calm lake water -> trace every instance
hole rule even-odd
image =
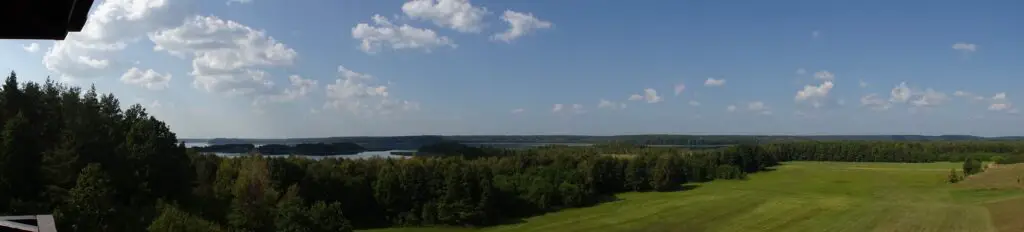
[[[391,152],[416,152],[409,150],[391,150],[387,151],[366,151],[351,155],[343,155],[321,156],[302,156],[304,157],[317,160],[325,158],[334,158],[357,159],[362,159],[378,157],[381,158],[409,158],[405,156],[392,155]],[[245,155],[241,153],[213,153],[216,155],[223,157],[235,157]],[[207,143],[185,143],[185,147],[194,147],[207,146]],[[267,157],[286,157],[289,155],[270,155]],[[258,147],[264,144],[255,144]]]
[[[466,145],[475,146],[484,146],[500,148],[517,149],[525,149],[542,146],[553,145],[580,146],[591,146],[594,144],[586,143],[466,143]],[[333,158],[362,159],[375,157],[388,158],[408,158],[405,156],[392,155],[391,152],[416,152],[411,150],[390,150],[388,151],[367,151],[351,155],[319,156],[305,156],[312,159]],[[651,145],[651,147],[687,147],[696,149],[707,148],[715,148],[724,146],[722,145]],[[244,155],[240,153],[214,153],[217,155],[225,157],[230,157]],[[207,146],[207,143],[185,143],[186,147],[190,147]],[[273,155],[269,157],[285,157],[288,155]],[[264,144],[253,144],[258,147]]]

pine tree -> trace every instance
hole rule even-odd
[[[33,200],[41,195],[40,167],[41,161],[41,156],[34,140],[38,137],[32,134],[32,127],[22,113],[18,113],[5,124],[1,137],[2,141],[0,149],[0,198],[0,210],[8,210],[8,212],[17,212],[31,209],[16,209],[6,205],[11,200]]]

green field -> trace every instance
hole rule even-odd
[[[378,231],[424,232],[431,231],[549,231],[558,232],[581,231],[838,231],[860,232],[869,231],[1018,231],[1015,218],[1024,218],[1024,192],[1011,176],[1024,174],[1024,168],[998,167],[957,184],[945,183],[951,168],[959,168],[959,163],[902,164],[887,163],[792,162],[780,166],[774,171],[754,174],[747,180],[721,180],[699,185],[695,189],[677,192],[655,193],[629,193],[617,195],[621,200],[591,207],[565,210],[525,219],[519,223],[476,229],[452,228],[400,228],[373,230]],[[993,188],[995,182],[1003,184]]]

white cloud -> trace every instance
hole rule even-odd
[[[602,99],[601,98],[598,104],[598,108],[603,109],[605,109],[618,110],[627,108],[625,103],[618,103]]]
[[[674,92],[676,96],[680,95],[685,89],[686,88],[684,84],[682,83],[678,83],[680,84],[675,85]]]
[[[974,52],[977,50],[977,45],[969,43],[960,42],[953,45],[952,44],[952,49],[963,52],[967,53]]]
[[[699,106],[702,104],[699,102],[694,100],[690,100],[688,103],[689,105],[694,106]]]
[[[184,18],[192,12],[192,8],[188,7],[191,1],[185,0],[108,0],[99,2],[89,15],[89,19],[81,32],[69,33],[65,40],[56,42],[47,51],[43,58],[43,65],[50,71],[59,75],[63,78],[69,80],[76,78],[88,78],[114,74],[114,72],[127,69],[131,65],[116,59],[129,44],[134,44],[149,32],[177,25],[181,23]]]
[[[796,70],[796,74],[799,75],[803,75],[807,73],[807,71],[806,70],[802,68],[799,68]]]
[[[555,24],[534,17],[532,13],[521,13],[509,10],[506,10],[501,18],[504,21],[509,24],[509,29],[501,33],[496,34],[491,37],[492,39],[502,41],[508,43],[520,37],[530,33],[538,29],[545,29],[550,28]]]
[[[193,86],[209,92],[239,94],[262,93],[269,90],[274,85],[262,68],[271,67],[290,66],[298,55],[293,49],[267,35],[265,31],[254,29],[242,24],[228,20],[223,20],[213,16],[195,16],[188,18],[181,26],[150,33],[149,38],[154,44],[154,51],[164,51],[174,56],[192,59],[192,71],[188,74],[194,77]]]
[[[890,101],[893,102],[900,102],[898,103],[906,102],[910,99],[911,95],[911,91],[909,87],[908,88],[906,82],[901,82],[901,83],[892,89],[890,93]]]
[[[824,70],[817,72],[814,74],[814,78],[822,80],[828,80],[830,81],[834,79],[835,78],[834,74],[828,71]]]
[[[872,93],[864,96],[860,100],[862,105],[877,110],[885,110],[891,108],[891,103],[881,98],[876,94]]]
[[[1001,101],[1006,100],[1006,94],[1005,92],[1002,92],[995,94],[991,99],[995,101]]]
[[[708,78],[704,83],[705,86],[721,86],[725,84],[727,80],[723,79]]]
[[[988,108],[988,110],[995,111],[1002,111],[1010,109],[1012,105],[1009,103],[993,103],[995,104],[991,104]]]
[[[227,0],[226,4],[228,5],[237,4],[245,4],[250,3],[253,1],[251,0]]]
[[[171,74],[161,74],[151,69],[143,71],[137,68],[133,67],[123,74],[120,79],[123,83],[140,86],[153,90],[160,90],[168,87],[168,83],[172,78]]]
[[[984,101],[986,98],[982,96],[977,95],[970,92],[962,91],[956,91],[952,94],[957,97],[962,97],[972,102],[977,102]]]
[[[511,112],[511,113],[516,114],[522,113],[526,110],[522,108],[516,108],[518,109],[513,109]]]
[[[929,88],[925,92],[918,94],[918,98],[912,101],[911,104],[918,107],[936,106],[941,104],[948,99],[946,94],[939,92]]]
[[[830,92],[834,85],[832,81],[827,81],[817,86],[810,85],[806,85],[803,89],[798,91],[794,97],[795,101],[799,102],[808,101],[816,108],[821,106],[822,100],[827,98]]]
[[[480,32],[484,26],[483,21],[484,17],[490,13],[486,8],[473,6],[469,0],[411,0],[402,5],[402,11],[408,16],[413,19],[428,20],[439,26],[446,27],[461,32]]]
[[[405,24],[398,26],[394,24],[384,16],[378,15],[372,16],[373,25],[366,23],[360,23],[351,29],[352,37],[361,41],[360,49],[365,52],[371,54],[377,53],[384,47],[388,47],[394,50],[411,49],[415,50],[417,49],[429,52],[436,47],[446,46],[454,48],[458,46],[447,37],[438,35],[435,31],[428,29],[418,28]]]
[[[859,86],[863,88],[868,86],[868,83],[862,80],[859,81]]]
[[[761,111],[766,110],[769,108],[762,102],[758,101],[754,101],[747,104],[747,109],[751,111]]]
[[[643,95],[639,94],[634,94],[629,97],[629,100],[634,100],[632,101],[640,100],[644,100],[648,103],[655,103],[659,102],[663,100],[662,97],[661,97],[657,95],[657,91],[651,88],[648,88],[644,90]]]
[[[584,110],[584,106],[581,104],[573,104],[572,107],[575,113],[581,113],[585,112]]]
[[[37,52],[40,48],[40,47],[38,43],[31,43],[28,45],[23,45],[22,47],[26,52],[33,53]]]
[[[736,110],[737,107],[734,105],[729,105],[726,107],[726,111],[731,112],[737,111]]]
[[[554,104],[553,107],[552,112],[560,112],[562,111],[564,107],[563,104]]]
[[[288,102],[305,97],[306,96],[318,87],[318,81],[310,79],[305,79],[298,75],[292,75],[288,78],[291,85],[278,93],[257,96],[253,103],[255,105],[260,105],[267,102]]]
[[[379,85],[369,84],[376,78],[371,75],[359,73],[351,70],[343,66],[338,67],[339,78],[333,83],[326,85],[325,92],[327,100],[324,105],[324,109],[346,109],[355,114],[367,116],[384,115],[388,115],[400,111],[405,111],[418,110],[421,106],[416,102],[395,99],[391,97],[388,85]]]

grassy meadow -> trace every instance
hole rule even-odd
[[[930,231],[985,232],[1024,231],[1024,189],[1018,179],[1024,176],[1024,165],[1004,165],[995,167],[956,184],[947,184],[947,177],[953,168],[960,169],[960,163],[936,163],[914,164],[880,163],[792,162],[779,166],[776,170],[750,175],[748,180],[720,180],[693,186],[690,190],[673,192],[626,193],[617,195],[619,200],[590,207],[565,210],[525,219],[517,223],[476,229],[460,228],[397,228],[374,230],[380,232],[485,231],[549,231],[560,232],[583,231],[720,231],[725,232],[748,231],[845,231],[854,232],[877,231]]]

